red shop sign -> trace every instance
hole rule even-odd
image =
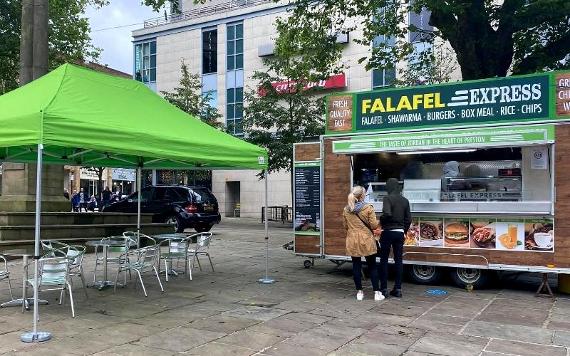
[[[325,80],[323,80],[316,82],[310,82],[306,84],[303,88],[303,90],[308,90],[313,88],[324,89],[324,90],[338,88],[342,88],[346,87],[346,77],[345,73],[341,73],[330,77]],[[280,82],[273,82],[272,85],[278,94],[286,93],[294,89],[296,85],[297,81],[284,81]],[[267,93],[261,88],[259,88],[258,93],[260,96],[264,96]]]

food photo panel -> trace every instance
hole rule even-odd
[[[407,246],[418,246],[419,244],[420,236],[420,232],[419,219],[417,218],[413,218],[410,227],[405,236],[404,245]]]
[[[425,247],[443,247],[443,218],[428,218],[420,218],[420,246]]]
[[[497,237],[496,248],[497,250],[514,251],[520,251],[524,250],[524,245],[525,225],[523,220],[511,219],[513,220],[503,220],[499,219],[496,224],[496,233]]]
[[[470,223],[471,227],[470,243],[470,247],[474,248],[495,249],[496,245],[496,236],[495,219],[487,219],[481,218],[479,219],[471,219]]]
[[[453,248],[470,248],[470,225],[468,219],[463,219],[459,218],[455,219],[451,218],[446,218],[444,226],[444,247]]]
[[[554,237],[553,220],[549,219],[539,219],[535,220],[525,220],[525,250],[536,251],[554,251]]]

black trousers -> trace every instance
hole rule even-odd
[[[376,263],[376,255],[372,255],[365,257],[367,263],[371,281],[374,291],[379,291],[378,284],[378,273]],[[362,262],[361,257],[352,257],[353,277],[356,289],[357,290],[362,290]]]
[[[391,248],[392,250],[395,263],[395,273],[396,271],[394,289],[401,289],[401,286],[403,270],[402,256],[403,252],[404,236],[402,232],[383,230],[380,241],[380,285],[381,290],[386,290],[387,288],[388,260]]]

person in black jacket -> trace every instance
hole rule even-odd
[[[388,195],[383,198],[383,205],[382,214],[380,219],[381,223],[382,232],[380,240],[380,288],[383,295],[388,298],[387,287],[387,277],[388,259],[391,247],[392,248],[396,271],[394,288],[390,291],[390,295],[398,298],[402,298],[401,285],[403,270],[402,256],[403,252],[404,237],[408,230],[411,224],[411,214],[409,201],[401,195],[399,181],[394,178],[389,178],[386,184],[386,190]]]

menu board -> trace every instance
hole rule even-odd
[[[405,246],[474,249],[482,249],[506,251],[533,251],[554,252],[554,220],[550,218],[522,218],[470,217],[452,217],[414,216],[412,223],[405,240]]]
[[[295,190],[294,203],[294,228],[296,234],[315,235],[320,235],[320,161],[306,161],[304,162],[295,162],[294,167],[294,186]]]

